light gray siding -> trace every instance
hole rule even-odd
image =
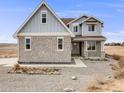
[[[41,7],[36,13],[29,21],[21,30],[21,33],[41,33],[50,32],[48,33],[57,32],[61,32],[70,33],[65,28],[57,19],[47,8],[46,6],[41,6]],[[43,11],[46,10],[47,12],[47,24],[42,24],[41,21],[41,11]]]
[[[81,18],[77,20],[69,25],[69,29],[76,35],[81,35],[82,33],[82,26],[80,26],[79,24],[87,18],[85,17],[81,17]],[[74,32],[74,26],[77,25],[79,25],[79,32],[78,30],[78,32]]]
[[[88,28],[88,22],[84,22],[82,25],[82,36],[101,36],[102,34],[102,30],[101,23],[97,22],[96,23],[96,28],[94,29],[97,29],[93,32],[90,31],[89,33]]]
[[[35,36],[31,37],[31,51],[25,51],[25,37],[18,37],[19,39],[19,62],[58,62],[67,63],[71,62],[71,38],[69,37],[64,37],[64,51],[57,51],[57,37],[42,37]]]
[[[82,25],[79,25],[81,23],[87,18],[84,17],[79,19],[80,19],[74,22],[69,25],[69,28],[75,35],[82,35],[82,36],[101,36],[102,35],[102,27],[101,27],[101,23],[100,22],[97,22],[95,19],[90,19],[88,21],[91,21],[91,22],[85,22]],[[88,24],[90,23],[90,24],[96,24],[95,31],[94,32],[90,32],[88,31]],[[73,29],[76,24],[79,25],[79,31],[78,32],[74,32],[74,30]],[[96,21],[96,22],[95,22]]]

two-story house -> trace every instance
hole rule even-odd
[[[61,18],[49,7],[47,3],[43,0],[39,5],[25,21],[14,34],[14,37],[18,39],[18,62],[21,63],[37,63],[35,64],[42,63],[71,63],[72,56],[78,56],[86,58],[103,58],[105,57],[104,48],[104,43],[106,39],[106,38],[102,36],[102,32],[103,22],[100,20],[94,17],[84,15],[78,18]]]

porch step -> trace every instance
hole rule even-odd
[[[81,57],[76,56],[71,58],[75,59],[83,59],[83,57],[82,57]]]

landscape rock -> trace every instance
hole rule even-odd
[[[77,80],[77,77],[76,76],[72,76],[72,80]]]
[[[75,90],[71,88],[66,88],[65,87],[64,92],[74,92]]]

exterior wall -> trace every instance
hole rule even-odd
[[[80,27],[78,23],[74,23],[70,25],[69,28],[73,33],[75,35],[81,35],[82,31],[82,27],[81,26]],[[79,31],[78,32],[74,32],[74,26],[77,25],[78,25],[78,29]]]
[[[102,42],[98,41],[96,43],[96,50],[94,51],[87,51],[88,53],[88,57],[101,57],[101,43]]]
[[[101,36],[102,34],[102,30],[101,23],[97,22],[95,23],[96,25],[96,29],[95,27],[96,31],[92,32],[89,32],[88,29],[88,24],[87,26],[88,22],[86,22],[82,24],[82,36]],[[91,22],[90,21],[90,23],[91,23]]]
[[[81,18],[69,25],[69,29],[76,35],[81,35],[82,33],[82,26],[80,26],[79,24],[84,20],[86,19],[86,17],[82,17],[84,18]],[[79,31],[78,32],[74,32],[73,27],[76,25],[79,25],[79,27]]]
[[[102,30],[101,23],[100,23],[93,19],[89,19],[88,21],[90,22],[85,22],[81,25],[80,26],[79,24],[85,20],[87,18],[83,17],[85,18],[81,18],[78,20],[69,25],[69,29],[76,35],[89,36],[101,36],[102,34]],[[96,29],[95,27],[96,31],[92,32],[89,32],[88,29],[88,24],[96,24]],[[79,25],[79,30],[79,32],[75,32],[74,33],[73,28],[76,24],[78,25]],[[95,23],[95,21],[96,21],[96,22]]]
[[[41,6],[41,7],[29,21],[26,25],[22,28],[20,33],[24,33],[22,34],[27,33],[45,33],[50,32],[48,33],[59,32],[63,32],[68,34],[69,33],[65,28],[57,19],[45,6]],[[42,24],[41,21],[41,11],[44,10],[42,11],[47,10],[47,23],[46,24]]]
[[[59,62],[57,63],[62,62],[68,63],[66,62],[71,62],[71,38],[69,37],[64,37],[64,51],[57,51],[57,38],[55,35],[54,37],[50,36],[52,37],[48,36],[49,37],[33,36],[35,37],[31,37],[31,51],[25,51],[25,37],[18,37],[19,41],[19,62]]]

